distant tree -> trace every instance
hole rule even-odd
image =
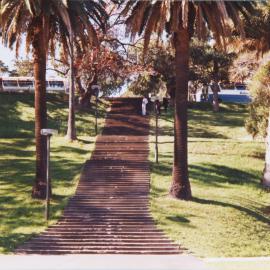
[[[131,48],[131,55],[136,49],[136,62],[139,68],[134,69],[130,80],[131,82],[128,87],[128,91],[132,93],[137,96],[148,96],[149,93],[158,93],[160,89],[164,89],[164,85],[167,93],[172,97],[174,92],[175,84],[174,63],[171,49],[168,45],[161,44],[157,46],[154,43],[149,46],[148,52],[144,53],[143,47],[140,43],[136,48]]]
[[[265,165],[263,174],[262,183],[264,187],[270,188],[270,61],[266,64],[261,66],[252,79],[251,84],[250,82],[249,87],[252,97],[252,102],[250,106],[250,113],[249,117],[246,122],[246,127],[249,133],[250,133],[254,136],[261,135],[265,140],[266,144]]]
[[[229,77],[230,81],[239,82],[243,83],[251,79],[258,68],[260,64],[260,62],[257,56],[256,55],[256,51],[247,51],[243,52],[239,52],[239,54],[235,58],[232,63],[232,64],[229,69]]]
[[[128,88],[128,90],[136,96],[148,96],[150,93],[157,94],[162,87],[163,82],[161,76],[158,74],[154,74],[154,75],[147,72],[146,72],[139,74],[136,79],[132,81]]]
[[[191,62],[190,67],[192,74],[190,79],[194,81],[198,81],[204,83],[208,83],[212,80],[221,81],[229,81],[229,69],[235,56],[235,53],[228,53],[221,50],[216,50],[218,49],[212,47],[206,42],[200,42],[195,39],[191,46],[190,50]]]
[[[100,85],[104,95],[108,95],[123,85],[126,80],[131,72],[131,65],[120,55],[118,51],[108,45],[106,46],[101,44],[99,47],[89,48],[84,54],[78,55],[75,62],[76,76],[76,84],[78,92],[80,96],[80,105],[84,107],[88,107],[90,105],[89,101],[94,92],[92,88],[93,85]]]
[[[26,58],[28,59],[16,59],[14,62],[14,68],[16,68],[12,71],[19,76],[26,76],[33,77],[34,75],[34,65],[33,60]]]
[[[136,94],[140,92],[143,94],[153,91],[151,89],[159,88],[162,82],[166,85],[168,94],[173,98],[176,86],[175,84],[176,80],[173,51],[169,44],[161,44],[158,46],[151,45],[143,58],[143,49],[139,50],[139,58],[143,60],[143,64],[147,67],[146,72],[142,73],[135,77],[135,79],[129,87],[129,90]],[[227,81],[229,77],[229,68],[234,57],[234,53],[227,53],[221,50],[217,50],[209,45],[205,42],[199,42],[198,40],[194,40],[191,44],[190,49],[190,58],[189,81],[192,81],[195,88],[201,83],[205,83],[209,84],[211,80],[223,81]],[[155,78],[151,75],[155,71]]]
[[[8,66],[4,64],[5,63],[0,60],[0,75],[5,74],[9,72],[9,70]]]

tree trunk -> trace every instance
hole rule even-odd
[[[265,167],[264,169],[262,183],[265,188],[270,188],[270,111],[269,109],[268,125],[266,141],[266,145],[265,162]]]
[[[213,110],[214,112],[218,112],[219,110],[219,104],[218,91],[216,90],[212,90],[213,94]]]
[[[218,112],[219,110],[219,105],[218,90],[219,92],[218,80],[219,68],[218,63],[216,59],[214,59],[213,66],[213,71],[214,81],[212,85],[213,99],[213,110],[214,112]]]
[[[91,107],[91,103],[90,102],[91,98],[94,94],[94,92],[92,88],[93,85],[97,85],[97,75],[95,75],[91,83],[89,83],[88,87],[85,93],[82,93],[80,97],[80,101],[79,103],[82,108],[89,108]]]
[[[187,126],[187,107],[188,85],[189,57],[189,35],[187,29],[181,29],[174,35],[175,56],[176,80],[175,103],[174,130],[174,153],[173,174],[173,178],[170,190],[170,195],[176,198],[187,200],[190,200],[192,197],[190,184],[188,175],[187,142],[187,137],[188,133]]]
[[[70,40],[70,78],[69,97],[69,107],[68,122],[68,126],[66,138],[70,141],[76,140],[77,139],[76,135],[75,116],[75,87],[74,68],[74,54],[73,45],[74,47],[73,40],[73,36],[71,33]]]
[[[90,88],[87,89],[86,92],[85,92],[80,95],[79,104],[81,108],[90,108],[91,106],[90,100],[93,94],[93,92],[91,88],[91,85]]]
[[[45,199],[46,195],[46,160],[47,154],[46,141],[46,137],[41,135],[40,130],[47,127],[47,119],[46,96],[46,50],[44,49],[45,39],[44,35],[43,28],[42,16],[35,19],[33,43],[34,74],[35,84],[35,130],[36,152],[36,176],[32,191],[32,197],[36,198]]]

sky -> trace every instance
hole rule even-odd
[[[11,50],[5,47],[4,47],[2,43],[0,43],[0,60],[4,62],[4,64],[8,66],[11,70],[13,66],[13,62],[16,58],[15,55],[15,51],[11,51]],[[19,53],[22,54],[23,57],[24,55],[23,53]]]
[[[13,65],[15,60],[16,60],[16,55],[15,50],[11,50],[8,48],[6,48],[0,41],[0,60],[5,63],[4,64],[8,66],[11,71],[14,67]],[[25,50],[25,46],[23,42],[22,41],[22,45],[19,51],[18,59],[26,59],[27,57]],[[52,77],[58,77],[56,72],[49,70],[47,72],[47,76]],[[9,75],[4,75],[7,76]]]

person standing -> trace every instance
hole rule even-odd
[[[202,96],[201,101],[207,101],[208,99],[208,87],[207,83],[203,83],[202,90]]]
[[[156,98],[155,103],[155,109],[157,114],[160,115],[161,113],[161,104],[158,98],[157,100]]]
[[[142,101],[142,115],[145,116],[146,114],[146,105],[148,104],[148,100],[145,96]]]

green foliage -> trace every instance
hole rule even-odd
[[[18,59],[14,61],[14,64],[15,70],[13,70],[14,75],[17,76],[27,76],[31,77],[34,76],[33,65],[33,61],[27,58],[28,59]]]
[[[129,86],[128,91],[132,92],[134,95],[141,96],[148,96],[149,93],[158,93],[160,87],[162,82],[161,77],[157,75],[157,76],[146,74],[148,73],[146,73],[138,75],[137,79],[132,82]]]
[[[0,60],[0,75],[6,73],[8,73],[9,69],[7,65],[3,64],[5,63]]]
[[[160,88],[163,83],[167,87],[168,94],[173,94],[175,90],[175,65],[173,52],[169,45],[161,45],[156,47],[152,44],[144,58],[144,64],[154,70],[154,76],[146,73],[138,75],[129,88],[129,90],[135,94],[146,94]],[[222,81],[228,81],[229,75],[229,68],[235,55],[232,53],[228,54],[222,51],[218,51],[207,44],[193,39],[190,49],[190,66],[189,79],[197,84],[200,83],[209,83],[213,78]],[[140,53],[140,58],[142,58],[143,50]]]
[[[229,54],[215,49],[210,46],[206,43],[200,42],[194,39],[190,51],[191,59],[190,76],[190,80],[199,82],[204,83],[209,83],[213,79],[220,81],[228,81],[229,75],[229,68],[235,55],[232,53]]]
[[[172,49],[169,44],[160,44],[158,45],[152,42],[146,54],[144,54],[143,46],[137,46],[136,49],[130,48],[132,55],[135,54],[138,61],[139,66],[143,67],[144,72],[141,72],[140,67],[138,71],[134,71],[137,75],[130,79],[132,82],[127,90],[136,95],[148,95],[148,93],[158,93],[160,89],[167,88],[167,93],[170,94],[174,92],[175,88],[175,79],[174,58],[173,54]]]
[[[270,30],[269,32],[270,20],[270,3],[267,1],[262,1],[256,10],[256,12],[253,12],[252,16],[245,17],[244,24],[246,36],[248,42],[245,43],[245,49],[248,49],[252,51],[256,51],[259,56],[259,53],[263,53],[267,52],[270,48],[270,42],[269,38]]]
[[[266,64],[261,66],[255,74],[249,86],[250,91],[253,100],[250,106],[250,112],[249,117],[246,122],[246,127],[249,133],[255,136],[260,135],[264,137],[266,136],[266,131],[268,122],[270,102],[270,61]]]

